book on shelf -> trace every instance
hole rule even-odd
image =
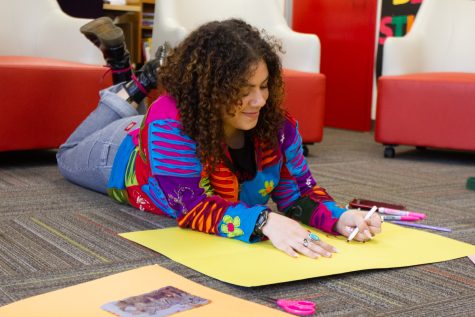
[[[147,27],[151,27],[153,26],[154,18],[154,12],[143,12],[142,15],[142,25]]]
[[[145,62],[149,61],[151,59],[151,55],[152,39],[153,38],[149,37],[147,38],[143,38],[143,54]]]
[[[127,1],[125,0],[105,0],[102,2],[107,3],[113,5],[126,5],[127,3]]]
[[[153,25],[154,21],[152,20],[142,20],[142,26],[149,27],[153,27]]]

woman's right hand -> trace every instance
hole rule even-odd
[[[309,233],[299,222],[280,214],[270,211],[267,222],[262,229],[263,234],[266,235],[274,246],[291,256],[297,257],[299,253],[312,258],[317,258],[320,256],[331,257],[333,253],[337,252],[336,248],[320,240],[318,241],[314,241],[309,238]],[[306,247],[304,244],[304,239],[308,242]]]

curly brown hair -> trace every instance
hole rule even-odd
[[[197,155],[208,171],[213,170],[217,163],[224,159],[224,134],[221,108],[224,107],[229,114],[233,114],[235,108],[241,105],[245,86],[261,59],[266,63],[269,74],[268,82],[269,96],[265,106],[261,110],[256,127],[246,132],[265,143],[275,147],[278,143],[277,132],[284,119],[284,112],[281,107],[284,91],[282,76],[282,68],[278,52],[283,51],[280,42],[239,19],[230,19],[222,21],[214,21],[203,25],[197,29],[169,53],[164,64],[160,69],[158,80],[169,94],[175,98],[184,130],[197,144]]]

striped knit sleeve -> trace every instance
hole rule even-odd
[[[327,232],[334,233],[333,228],[338,219],[341,215],[346,210],[337,206],[333,199],[323,187],[318,186],[310,170],[306,160],[303,154],[302,143],[302,139],[298,131],[298,124],[294,119],[288,116],[283,128],[279,132],[280,143],[285,162],[281,172],[281,177],[279,183],[272,194],[272,198],[277,204],[278,208],[293,218],[306,224],[323,230]]]

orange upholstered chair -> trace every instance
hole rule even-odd
[[[52,148],[58,147],[97,104],[99,90],[111,84],[111,75],[105,75],[108,69],[100,65],[104,62],[99,50],[79,32],[79,27],[91,20],[73,18],[62,12],[56,0],[23,0],[21,1],[0,1],[0,105],[1,109],[0,122],[0,151]]]
[[[383,59],[383,76],[379,78],[375,137],[376,141],[385,144],[385,157],[395,157],[394,146],[399,144],[420,147],[431,147],[475,151],[475,41],[475,0],[424,0],[410,32],[401,38],[388,38],[385,44]]]
[[[185,0],[160,0],[155,3],[155,16],[153,30],[153,40],[152,51],[165,42],[175,45],[187,36],[193,30],[202,24],[210,21],[231,18],[240,18],[259,29],[263,29],[269,34],[281,40],[285,53],[281,56],[284,69],[284,78],[286,86],[286,95],[284,105],[299,122],[299,127],[304,143],[312,143],[321,141],[323,133],[323,122],[325,91],[325,76],[320,73],[320,43],[317,35],[298,33],[289,28],[284,16],[284,0],[278,0]]]

